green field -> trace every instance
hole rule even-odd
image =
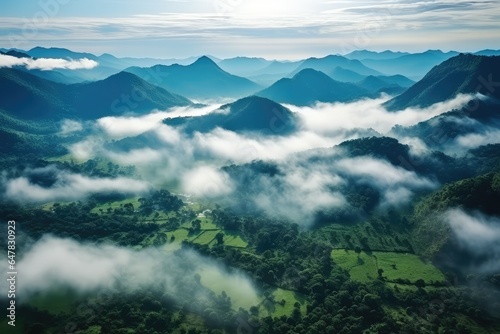
[[[248,243],[242,239],[242,237],[237,233],[231,232],[227,232],[226,230],[224,240],[224,245],[228,246],[229,247],[242,248],[246,248],[248,245]]]
[[[201,244],[203,245],[207,245],[211,243],[215,238],[215,236],[221,231],[219,230],[204,230],[199,236],[192,241],[195,243]]]
[[[286,316],[290,316],[294,309],[294,305],[297,301],[301,304],[300,308],[302,315],[306,315],[306,305],[305,298],[298,293],[294,291],[286,290],[278,288],[272,294],[275,300],[274,307],[274,311],[270,312],[273,317],[279,317],[284,315]],[[281,303],[284,299],[285,303],[283,306]]]
[[[68,290],[62,290],[60,291],[55,291],[51,293],[47,293],[42,295],[33,296],[30,300],[30,305],[40,310],[46,311],[52,314],[68,313],[72,305],[77,298],[74,293]]]
[[[136,211],[139,208],[140,204],[139,200],[138,202],[139,197],[135,197],[133,198],[129,198],[118,201],[113,201],[98,205],[90,211],[96,213],[101,213],[101,209],[105,214],[107,212],[108,208],[115,209],[123,207],[124,204],[131,203]]]
[[[377,267],[373,257],[363,252],[358,255],[352,250],[333,250],[331,255],[335,263],[344,269],[348,270],[350,275],[353,280],[364,282],[368,282],[372,280],[377,278]]]
[[[262,298],[258,296],[254,288],[250,285],[250,281],[243,278],[234,277],[230,278],[215,268],[206,267],[199,272],[201,279],[201,284],[214,292],[219,296],[224,290],[231,299],[233,309],[237,310],[241,307],[248,310],[251,306],[257,306],[261,302]]]
[[[430,263],[423,262],[417,255],[405,253],[374,252],[374,256],[376,256],[376,260],[378,267],[384,270],[383,275],[389,281],[394,281],[397,279],[408,279],[412,284],[419,279],[423,279],[428,285],[432,282],[445,282],[445,276],[434,266]]]
[[[379,269],[383,270],[382,276],[389,282],[393,282],[398,279],[407,280],[412,284],[419,279],[423,279],[428,284],[435,282],[444,282],[446,277],[435,267],[430,263],[423,262],[417,255],[406,253],[384,252],[377,252],[369,253],[361,252],[359,255],[352,250],[341,250],[333,250],[331,254],[333,261],[341,267],[348,270],[352,279],[363,282],[367,282],[377,278]]]

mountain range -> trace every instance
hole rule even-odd
[[[245,78],[236,76],[228,73],[221,69],[214,61],[207,57],[203,56],[193,63],[186,66],[175,64],[170,66],[158,65],[148,68],[131,67],[125,70],[134,74],[154,84],[176,93],[195,99],[211,99],[217,97],[236,98],[245,96],[253,93],[261,88],[259,85]]]
[[[294,75],[293,78],[283,78],[268,88],[257,93],[257,95],[271,99],[281,103],[286,103],[301,106],[313,105],[316,102],[346,102],[355,100],[363,97],[372,96],[369,92],[353,84],[335,81],[323,72],[308,68],[301,71]]]
[[[22,119],[59,119],[67,117],[85,119],[93,119],[113,115],[121,115],[125,113],[137,113],[148,112],[155,108],[163,110],[175,106],[186,106],[192,104],[189,100],[181,96],[169,92],[159,87],[154,86],[134,75],[126,72],[116,74],[104,80],[88,83],[67,85],[40,78],[27,72],[15,69],[1,68],[0,73],[0,87],[5,97],[0,100],[0,108],[14,117]]]

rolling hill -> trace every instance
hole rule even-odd
[[[211,99],[224,97],[233,98],[237,98],[254,93],[261,87],[250,80],[230,74],[221,69],[214,61],[207,57],[203,56],[190,65],[185,66],[176,64],[170,66],[158,65],[148,68],[131,67],[125,70],[134,74],[152,83],[170,91],[195,99]]]
[[[313,69],[304,69],[292,78],[283,78],[268,88],[257,93],[256,95],[268,98],[281,103],[287,103],[302,106],[312,105],[316,102],[346,102],[355,100],[363,97],[372,96],[369,92],[353,84],[335,81],[324,73]]]
[[[201,132],[208,132],[218,127],[227,130],[237,132],[256,132],[261,134],[276,135],[286,134],[296,129],[297,122],[292,112],[286,108],[275,102],[265,98],[255,96],[251,96],[239,100],[233,103],[224,105],[218,109],[204,116],[192,117],[182,117],[166,119],[164,123],[171,126],[182,127],[186,133]]]
[[[165,109],[175,106],[185,106],[192,103],[187,99],[171,93],[159,87],[154,86],[132,74],[123,72],[112,76],[102,81],[80,84],[67,85],[43,79],[24,71],[4,68],[0,70],[0,88],[5,96],[0,101],[0,109],[4,110],[10,115],[17,118],[33,120],[70,118],[92,119],[112,115],[120,115],[124,113],[140,113],[147,112],[153,109]]]
[[[450,59],[435,67],[422,79],[402,94],[387,102],[385,105],[388,110],[400,110],[409,107],[427,107],[435,103],[445,101],[454,97],[460,93],[466,94],[479,93],[495,97],[500,99],[500,89],[496,88],[493,79],[500,77],[500,56],[489,57],[466,54],[461,54]]]
[[[320,71],[329,75],[336,67],[340,67],[345,70],[349,70],[365,76],[372,75],[380,75],[383,74],[373,69],[366,66],[358,60],[351,60],[341,56],[334,55],[330,55],[323,58],[310,58],[306,60],[294,71],[290,74],[294,75],[298,73],[304,69],[311,68]]]
[[[414,80],[419,80],[429,71],[435,66],[448,59],[457,55],[458,55],[458,52],[452,51],[445,53],[439,50],[428,50],[427,52],[403,55],[399,57],[391,59],[366,59],[362,60],[363,64],[388,75],[396,75],[398,74],[406,76]]]

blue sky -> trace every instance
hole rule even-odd
[[[433,49],[472,51],[487,48],[500,49],[500,3],[496,0],[455,1],[447,0],[379,0],[351,1],[337,0],[133,0],[24,0],[19,2],[5,1],[0,2],[0,47],[28,49],[38,45],[64,47],[79,51],[88,51],[98,54],[106,52],[121,56],[174,58],[208,54],[220,57],[230,57],[240,55],[282,59],[296,59],[311,56],[321,56],[333,53],[347,53],[356,49],[418,51]]]

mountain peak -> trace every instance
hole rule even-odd
[[[207,56],[202,56],[196,60],[192,65],[213,65],[217,66],[217,65],[212,59]]]

